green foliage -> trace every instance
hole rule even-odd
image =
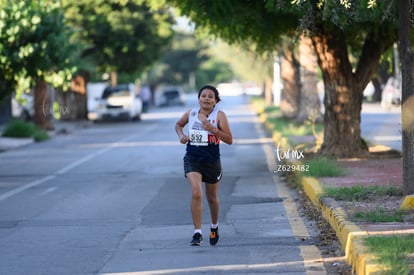
[[[394,1],[377,1],[376,6],[369,0],[356,2],[331,0],[327,1],[303,1],[299,0],[290,2],[283,0],[255,1],[227,1],[224,5],[222,1],[196,0],[191,1],[185,0],[170,0],[169,2],[180,8],[182,12],[191,18],[198,28],[212,35],[223,38],[229,42],[244,45],[254,43],[258,46],[257,50],[266,50],[273,51],[281,39],[282,35],[286,34],[290,36],[298,30],[313,31],[323,26],[328,28],[334,25],[346,31],[353,41],[361,46],[364,40],[360,36],[380,24],[393,24],[394,30],[397,22],[397,6]]]
[[[6,126],[1,136],[8,137],[25,138],[32,137],[32,136],[36,129],[36,127],[34,124],[26,122],[19,120],[15,120],[6,125]]]
[[[353,187],[333,188],[327,188],[324,192],[324,196],[331,197],[337,200],[352,201],[356,201],[368,199],[373,196],[401,196],[403,193],[403,189],[395,187],[371,186],[351,186]]]
[[[318,157],[307,160],[304,160],[304,164],[309,165],[309,169],[302,174],[305,176],[318,177],[339,177],[345,175],[346,173],[336,161],[328,159],[324,157]]]
[[[199,87],[205,83],[212,83],[229,82],[235,78],[233,71],[229,64],[215,59],[211,59],[208,61],[203,63],[199,71],[199,74],[197,80],[197,86]],[[203,74],[204,78],[201,77],[201,74]]]
[[[2,136],[6,137],[21,138],[28,138],[33,137],[35,141],[43,141],[49,139],[48,133],[44,131],[37,128],[33,123],[21,121],[22,120],[13,120],[7,124],[2,134]]]
[[[36,142],[44,141],[50,139],[50,138],[47,132],[43,130],[38,129],[33,133],[33,137]]]
[[[193,33],[177,32],[174,37],[171,44],[166,50],[164,55],[157,65],[152,68],[148,75],[151,83],[166,83],[174,85],[181,85],[184,83],[188,83],[190,75],[200,70],[201,64],[210,58],[211,58],[207,53],[208,45],[205,41],[197,39]]]
[[[54,86],[61,86],[68,82],[71,76],[72,72],[70,60],[75,49],[74,45],[69,43],[69,37],[70,33],[65,24],[65,20],[61,9],[59,1],[44,0],[34,1],[21,1],[1,0],[0,11],[0,89],[3,91],[0,94],[0,99],[14,91],[21,92],[28,89],[39,78],[45,79]]]
[[[194,33],[178,31],[175,35],[170,46],[167,49],[163,57],[148,73],[147,80],[154,86],[161,83],[166,83],[174,85],[180,85],[187,86],[188,83],[195,84],[195,87],[188,87],[194,89],[206,83],[217,83],[230,81],[236,78],[234,71],[230,64],[217,57],[212,49],[213,47],[206,39],[198,38]],[[194,78],[195,83],[191,83]]]
[[[169,42],[172,36],[172,28],[173,20],[171,14],[166,6],[158,5],[156,9],[153,9],[148,1],[140,0],[130,1],[108,0],[110,1],[92,0],[63,0],[65,11],[69,23],[76,31],[74,39],[83,45],[82,58],[90,58],[98,68],[98,72],[105,73],[116,71],[122,73],[141,73],[157,60]]]
[[[382,271],[381,274],[394,275],[394,274],[405,275],[411,274],[410,271],[410,261],[406,256],[414,253],[414,234],[408,234],[406,235],[380,236],[371,236],[364,238],[364,243],[374,255],[378,257],[377,259],[378,263],[383,264],[389,267],[391,269]]]
[[[187,15],[196,25],[198,29],[213,36],[220,37],[233,44],[247,45],[254,43],[258,45],[260,49],[267,49],[273,52],[275,45],[277,45],[282,34],[290,31],[294,31],[298,23],[298,17],[292,13],[279,10],[273,10],[269,12],[266,2],[258,1],[224,1],[195,0],[191,1],[177,0],[169,0],[168,2],[180,8],[183,14]]]

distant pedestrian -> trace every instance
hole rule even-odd
[[[199,107],[186,111],[183,115],[177,122],[175,126],[175,130],[179,137],[180,143],[186,144],[186,153],[184,157],[184,172],[191,188],[191,210],[194,228],[194,234],[191,243],[192,246],[198,246],[203,243],[202,230],[203,185],[205,182],[205,190],[211,216],[210,237],[210,245],[216,245],[219,239],[218,225],[219,207],[218,189],[222,173],[219,144],[222,141],[230,145],[233,141],[232,135],[227,117],[225,113],[217,108],[217,104],[220,100],[218,91],[214,86],[206,85],[201,88],[198,93],[198,99]],[[184,134],[183,130],[188,123],[188,134]]]
[[[140,91],[143,107],[143,113],[149,112],[148,111],[151,98],[151,91],[148,85],[147,86],[146,84],[141,87],[141,91]]]

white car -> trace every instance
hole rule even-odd
[[[120,84],[122,85],[110,86],[106,87],[103,92],[101,97],[98,100],[95,111],[93,116],[89,115],[89,119],[94,120],[107,120],[111,119],[134,120],[140,120],[142,111],[142,101],[133,84]]]
[[[183,91],[181,87],[173,86],[161,86],[155,91],[154,95],[155,94],[154,102],[156,106],[164,106],[181,105],[185,105],[186,99]]]
[[[392,106],[393,105],[397,105],[401,104],[401,82],[396,78],[391,76],[387,81],[387,82],[382,92],[381,106],[384,108],[388,108]]]

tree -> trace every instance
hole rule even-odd
[[[166,83],[174,85],[185,85],[189,83],[190,77],[200,69],[202,63],[210,58],[207,52],[208,46],[205,41],[199,40],[195,37],[194,33],[180,32],[176,32],[171,43],[165,52],[164,56],[160,60],[158,66],[162,66],[157,75],[158,75],[155,79],[155,71],[160,68],[155,68],[152,72],[152,82],[162,83]]]
[[[168,44],[172,36],[172,29],[173,19],[168,9],[164,6],[160,6],[156,9],[152,9],[149,2],[144,0],[125,1],[113,0],[108,0],[104,1],[100,0],[64,0],[65,13],[69,20],[70,25],[76,30],[76,35],[74,39],[83,45],[83,50],[80,58],[88,58],[94,62],[97,67],[97,71],[101,73],[111,73],[115,72],[124,73],[134,73],[138,75],[144,71],[160,57],[163,50]],[[112,82],[116,82],[115,78]]]
[[[412,12],[414,7],[412,2],[407,0],[399,0],[399,17],[400,21],[399,34],[399,45],[401,65],[402,81],[402,131],[403,153],[403,185],[405,195],[414,194],[414,78],[414,56],[411,43],[412,39],[412,27],[413,21]]]
[[[367,149],[361,138],[360,121],[360,114],[364,89],[370,80],[378,65],[381,54],[389,48],[396,39],[396,25],[393,20],[396,16],[396,8],[393,2],[381,2],[374,8],[368,10],[365,2],[351,5],[349,1],[341,1],[341,5],[335,1],[294,1],[294,5],[289,1],[276,0],[270,1],[257,1],[239,0],[227,1],[171,0],[176,5],[195,22],[197,27],[205,28],[212,34],[234,43],[254,43],[258,45],[258,49],[267,50],[273,50],[282,34],[294,34],[299,29],[306,31],[313,43],[318,59],[318,63],[323,75],[325,90],[324,142],[321,148],[321,153],[327,156],[338,157],[352,157],[366,155]],[[357,62],[351,62],[350,53],[355,55]]]
[[[269,105],[272,101],[271,96],[271,83],[268,88],[267,86],[271,81],[273,74],[273,55],[267,52],[263,53],[255,51],[255,46],[250,44],[236,45],[230,45],[221,40],[218,40],[211,44],[211,50],[217,58],[231,65],[231,67],[235,74],[235,77],[228,79],[230,80],[237,79],[244,82],[254,83],[265,91],[269,91],[268,99]]]
[[[321,116],[320,109],[320,101],[317,86],[318,80],[316,56],[312,43],[309,37],[302,35],[297,38],[282,38],[283,51],[281,49],[281,72],[283,83],[283,89],[281,96],[280,108],[283,116],[289,119],[293,119],[295,123],[302,124],[307,121],[320,121]]]
[[[69,31],[66,27],[64,17],[59,2],[51,0],[28,1],[14,1],[2,0],[0,11],[0,86],[3,90],[2,97],[13,91],[21,92],[34,86],[35,108],[35,124],[44,129],[52,128],[50,108],[46,88],[47,83],[57,86],[62,86],[69,81],[72,73],[70,60],[75,48],[69,44]]]
[[[305,122],[309,120],[313,122],[320,120],[321,116],[319,95],[317,85],[318,81],[317,64],[317,58],[310,38],[305,36],[301,36],[299,43],[299,49],[300,67],[299,67],[301,79],[301,84],[300,95],[301,99],[299,102],[299,112],[295,118],[295,121],[300,124]]]

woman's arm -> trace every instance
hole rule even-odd
[[[180,143],[185,144],[188,142],[188,137],[184,134],[183,130],[185,126],[188,122],[190,110],[186,112],[185,112],[181,118],[176,122],[175,126],[175,130],[179,138],[180,142]]]
[[[223,111],[219,111],[217,115],[218,123],[217,121],[218,128],[215,128],[212,132],[221,140],[227,144],[231,145],[233,143],[233,139],[229,123],[226,115]]]

